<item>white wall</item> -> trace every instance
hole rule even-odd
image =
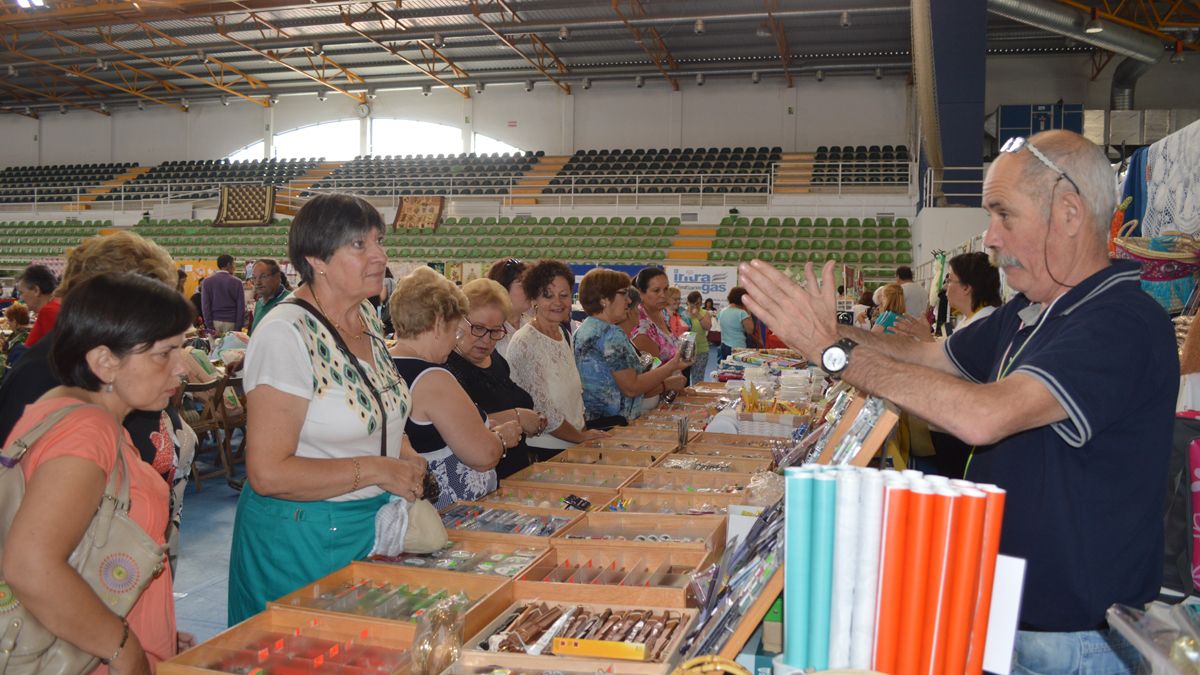
[[[778,81],[759,83],[711,78],[702,88],[690,80],[681,80],[681,91],[675,92],[660,78],[648,78],[642,90],[627,82],[598,82],[588,91],[577,85],[569,97],[543,79],[529,93],[520,85],[494,85],[468,99],[440,87],[427,97],[418,90],[382,92],[372,104],[372,117],[414,119],[462,128],[465,140],[477,132],[521,148],[567,155],[580,148],[626,147],[781,146],[787,151],[812,149],[821,144],[858,144],[911,143],[907,85],[903,78],[829,77],[823,82],[800,76],[791,90]],[[33,141],[37,122],[14,116],[0,117],[0,134],[15,141],[0,153],[0,166],[37,163],[70,163],[134,161],[150,166],[167,160],[220,158],[274,133],[330,120],[357,119],[356,101],[332,92],[323,103],[315,95],[285,96],[271,110],[231,97],[229,107],[215,102],[193,102],[188,114],[152,105],[143,111],[120,107],[109,118],[81,111],[43,115],[40,139]]]
[[[950,251],[967,241],[983,233],[988,226],[988,214],[981,208],[951,207],[931,207],[920,210],[913,228],[914,242],[914,260],[919,264],[924,263],[935,250]]]
[[[19,115],[0,115],[0,139],[4,139],[0,145],[0,166],[20,166],[35,165],[39,163],[38,151],[39,139],[39,121]]]
[[[994,56],[987,60],[987,87],[984,109],[990,113],[1000,104],[1053,103],[1061,98],[1068,103],[1083,103],[1086,109],[1104,109],[1108,107],[1113,70],[1123,57],[1114,57],[1093,81],[1091,77],[1091,61],[1088,55],[1069,55],[1065,56]],[[1135,106],[1139,109],[1157,109],[1200,108],[1200,59],[1190,57],[1182,64],[1173,64],[1165,57],[1138,80],[1135,90]]]

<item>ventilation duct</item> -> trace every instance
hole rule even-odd
[[[1155,63],[1149,63],[1129,57],[1120,62],[1114,70],[1112,79],[1110,99],[1110,110],[1133,110],[1136,81],[1149,70]]]
[[[1078,41],[1150,64],[1156,62],[1164,52],[1164,46],[1158,39],[1112,22],[1101,19],[1104,31],[1090,34],[1083,30],[1091,15],[1075,9],[1046,0],[988,0],[988,11],[1012,20],[1072,38]]]

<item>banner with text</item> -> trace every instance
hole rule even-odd
[[[685,302],[688,295],[693,291],[699,291],[705,299],[712,299],[718,309],[727,304],[726,297],[731,289],[737,285],[738,271],[736,266],[685,266],[667,265],[666,269],[670,285],[680,288],[682,298]]]

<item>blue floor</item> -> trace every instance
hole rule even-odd
[[[228,485],[221,476],[203,481],[202,490],[196,490],[194,481],[190,483],[185,497],[180,536],[180,550],[174,582],[176,614],[178,630],[193,633],[200,642],[225,629],[227,620],[227,589],[230,545],[234,516],[239,493]],[[239,476],[245,468],[238,466]]]
[[[201,490],[196,490],[194,481],[189,484],[184,503],[180,548],[174,585],[178,629],[195,635],[198,641],[206,640],[225,628],[227,620],[227,589],[230,545],[234,516],[239,493],[227,485],[222,477],[204,480]],[[709,358],[704,371],[707,380],[716,366],[716,348],[709,351]],[[236,467],[240,477],[244,474],[244,467],[240,465]],[[202,458],[211,459],[213,454],[209,453]]]

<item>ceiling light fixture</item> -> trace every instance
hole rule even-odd
[[[476,94],[480,94],[484,93],[486,86],[485,82],[477,82],[475,86],[475,90]]]
[[[229,97],[226,95],[222,95],[220,98],[220,103],[224,106],[229,106],[230,102]]]
[[[1099,20],[1097,8],[1091,8],[1090,17],[1085,26],[1085,33],[1090,34],[1097,34],[1103,32],[1104,28],[1103,24]]]
[[[882,79],[883,75],[882,67],[881,69],[877,67],[874,72],[875,78],[875,79],[880,80]]]
[[[32,7],[30,0],[17,0],[17,3],[20,9],[31,9]]]
[[[7,66],[7,73],[10,78],[14,78],[18,76],[18,72],[15,66],[11,64]]]
[[[818,69],[815,74],[816,80],[819,82],[824,81],[825,77],[823,70]]]
[[[101,102],[99,106],[100,111],[103,113],[107,113],[108,111],[108,107],[106,103],[105,102]]]
[[[434,32],[432,39],[432,43],[435,48],[440,49],[445,46],[445,41],[443,37],[439,32]]]
[[[696,18],[694,25],[694,33],[699,35],[704,34],[706,29],[704,20],[701,18]]]
[[[185,98],[181,98],[179,102],[182,107],[186,110],[189,108],[189,103],[187,99]]]
[[[843,11],[840,16],[840,24],[842,28],[848,28],[852,25],[849,11]]]
[[[1174,44],[1174,50],[1172,55],[1170,58],[1170,63],[1175,64],[1180,64],[1184,63],[1183,44],[1181,40],[1176,40]]]
[[[760,38],[769,38],[773,35],[767,23],[760,23],[756,30],[756,36]]]
[[[591,78],[585,77],[582,82],[583,89],[588,90],[592,87],[592,82]]]
[[[67,114],[67,109],[65,105],[60,104],[59,108],[59,112],[61,116]]]
[[[279,97],[275,95],[268,96],[268,103],[273,106],[279,103]]]
[[[751,74],[751,79],[752,83],[756,84],[760,83],[761,79],[761,73],[757,71],[753,71]]]
[[[318,42],[313,42],[310,47],[311,53],[315,56],[320,56],[324,55],[324,50],[322,44]]]
[[[534,89],[535,83],[531,80],[526,80],[524,84],[524,88],[526,92],[530,92]]]
[[[30,106],[26,106],[24,110],[26,116],[33,116],[32,108]]]
[[[570,28],[564,25],[559,28],[558,33],[558,39],[561,41],[565,41],[570,39],[571,33]]]
[[[325,102],[327,99],[327,94],[324,90],[317,92],[317,97],[320,102]]]
[[[145,109],[145,103],[144,101],[139,99],[137,102],[136,106],[139,111],[144,111]]]
[[[108,64],[102,59],[98,57],[95,63],[97,69],[104,71],[108,69]]]
[[[377,97],[377,93],[375,89],[366,89],[366,96],[367,100],[374,101]]]
[[[430,96],[432,91],[431,85],[426,84],[421,86],[421,91],[422,95],[426,97]]]
[[[705,76],[702,72],[696,75],[695,81],[697,86],[703,86],[705,83]]]

